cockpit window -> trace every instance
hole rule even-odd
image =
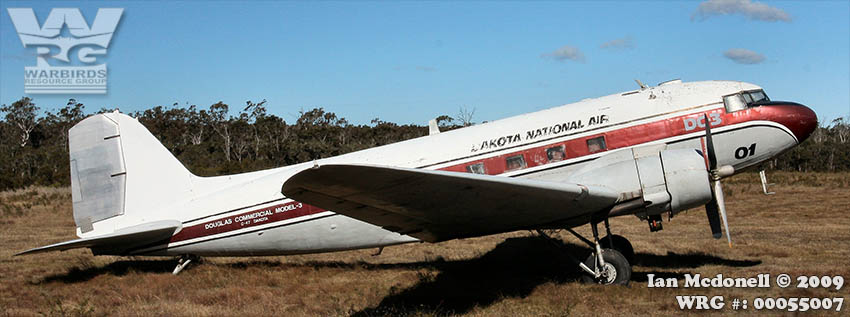
[[[724,97],[724,102],[727,112],[733,112],[745,109],[746,108],[746,104],[743,99],[743,97],[739,94],[734,94]]]
[[[762,90],[757,90],[759,91],[753,91],[748,94],[752,97],[754,103],[764,101],[769,101],[769,99],[766,95]]]
[[[754,90],[752,91],[745,91],[731,95],[723,96],[724,104],[728,112],[733,112],[756,106],[761,102],[770,101],[770,100],[764,92],[763,90]]]

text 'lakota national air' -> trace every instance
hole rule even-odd
[[[609,121],[608,115],[597,115],[590,117],[587,121],[587,125],[585,125],[583,120],[575,120],[542,127],[525,131],[525,133],[520,133],[510,134],[486,140],[472,146],[471,152],[476,152],[486,150],[495,150],[506,146],[513,145],[541,138],[560,135],[572,131],[588,127],[605,123]]]

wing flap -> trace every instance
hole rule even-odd
[[[147,223],[118,230],[109,234],[72,240],[35,248],[18,253],[16,256],[30,254],[52,251],[62,251],[77,248],[89,248],[103,250],[108,250],[119,253],[122,250],[128,250],[140,246],[168,239],[182,229],[182,222],[175,220],[165,220]]]
[[[284,183],[282,191],[288,197],[383,227],[388,230],[410,235],[430,242],[530,228],[562,220],[586,215],[613,205],[617,198],[616,193],[604,187],[453,172],[364,165],[324,165],[304,170],[294,175]]]

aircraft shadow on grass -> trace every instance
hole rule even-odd
[[[486,307],[506,297],[525,298],[538,286],[547,282],[562,283],[573,282],[580,278],[581,272],[573,266],[563,251],[569,252],[579,259],[585,259],[589,254],[589,250],[581,246],[560,242],[563,250],[556,249],[553,244],[537,237],[520,237],[507,239],[479,258],[446,261],[440,258],[433,260],[405,263],[379,263],[328,261],[313,261],[302,263],[282,263],[278,261],[253,260],[233,263],[221,264],[236,270],[259,266],[284,269],[295,267],[360,269],[367,270],[406,270],[431,269],[437,272],[432,274],[423,273],[419,275],[419,281],[409,288],[393,291],[376,306],[353,312],[357,316],[409,314],[415,312],[439,314],[455,314],[468,312],[475,307]],[[170,272],[175,264],[174,260],[123,260],[99,267],[70,269],[67,273],[45,277],[42,282],[78,283],[106,274],[120,276],[130,272],[161,273]],[[726,259],[701,253],[678,254],[669,252],[665,255],[637,253],[635,264],[641,268],[689,269],[707,265],[719,265],[733,267],[745,267],[759,265],[761,261]],[[632,273],[632,282],[646,282],[648,274],[653,273],[657,277],[683,279],[686,272],[643,271],[638,270]]]
[[[58,274],[47,276],[35,284],[59,282],[70,284],[88,281],[98,276],[104,275],[123,276],[131,272],[158,273],[171,272],[176,264],[174,260],[169,259],[155,260],[121,260],[102,266],[81,268],[76,266],[63,274]]]
[[[486,307],[506,297],[523,298],[527,296],[539,285],[549,282],[559,283],[574,282],[583,275],[577,267],[573,266],[563,251],[568,252],[583,261],[590,253],[589,249],[576,245],[561,242],[564,251],[558,250],[549,242],[536,237],[509,238],[498,245],[491,251],[478,258],[466,260],[420,263],[411,263],[415,265],[427,264],[436,268],[440,272],[433,276],[420,276],[420,281],[411,287],[394,293],[384,298],[377,306],[353,312],[353,316],[392,315],[404,315],[416,312],[428,314],[460,314],[465,313],[476,307]],[[758,265],[762,261],[730,260],[699,253],[658,255],[640,253],[636,255],[636,265],[647,267],[678,268],[694,268],[707,264],[741,267]],[[653,273],[657,277],[683,279],[685,273],[651,272],[633,272],[631,281],[646,282],[648,273]]]

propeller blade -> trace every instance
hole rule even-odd
[[[717,216],[718,210],[722,219],[728,243],[731,249],[732,246],[723,192],[720,178],[731,175],[735,172],[733,166],[725,166],[718,168],[717,163],[717,159],[710,126],[711,124],[706,113],[704,115],[706,146],[706,153],[709,164],[709,171],[711,179],[714,180],[714,188],[712,194],[712,199],[706,206],[706,211],[711,227],[712,233],[715,238],[719,238],[721,236]]]
[[[709,170],[713,170],[717,169],[717,161],[715,152],[713,144],[713,138],[711,133],[710,122],[706,114],[704,114],[705,129],[706,137],[706,145],[707,155],[709,162]]]
[[[732,247],[731,238],[726,211],[725,202],[721,182],[719,181],[715,181],[714,186],[714,198],[716,199],[717,205],[716,205],[719,209],[723,222],[726,235],[729,246]]]
[[[706,213],[709,223],[713,237],[713,238],[718,239],[722,236],[721,229],[720,218],[717,207],[717,202],[713,197],[712,200],[708,202],[705,206]]]

